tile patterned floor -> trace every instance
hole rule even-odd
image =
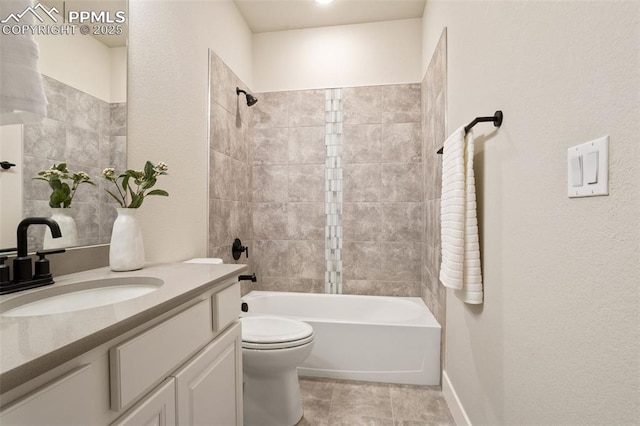
[[[301,378],[300,383],[304,408],[304,416],[297,426],[456,426],[441,391],[436,387],[422,387],[416,386],[329,380],[330,379]]]

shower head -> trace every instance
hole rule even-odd
[[[246,97],[247,104],[248,106],[252,106],[259,101],[258,100],[258,99],[251,94],[237,87],[236,90],[237,96],[238,94],[239,97],[240,93],[244,93]]]

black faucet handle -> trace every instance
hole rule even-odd
[[[233,241],[232,248],[232,256],[234,260],[238,260],[243,252],[245,252],[246,254],[247,259],[249,255],[248,251],[248,247],[242,245],[241,240],[237,238]]]
[[[67,249],[53,249],[49,250],[44,250],[34,253],[38,256],[40,260],[43,260],[47,255],[65,253]]]
[[[5,264],[5,261],[9,258],[6,256],[0,256],[0,285],[6,285],[10,283],[10,271],[9,266]]]
[[[50,278],[52,281],[52,276],[50,270],[50,265],[49,260],[44,257],[51,254],[63,253],[67,250],[63,249],[53,249],[51,250],[47,250],[36,252],[36,255],[40,258],[35,261],[35,271],[33,279],[36,280],[45,279],[49,280]]]
[[[13,247],[14,248],[0,248],[0,253],[4,253],[17,252],[17,248]]]

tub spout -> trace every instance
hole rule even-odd
[[[240,275],[238,276],[238,280],[241,281],[245,280],[253,282],[257,282],[257,278],[255,273],[251,274],[253,275]]]

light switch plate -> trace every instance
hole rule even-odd
[[[567,179],[568,197],[572,198],[608,195],[608,154],[609,136],[604,137],[569,148],[567,152],[567,168],[568,166]],[[576,164],[575,158],[582,156],[582,186],[575,186],[574,179],[575,175],[572,167]],[[594,170],[592,160],[597,157],[597,163]],[[588,183],[593,181],[594,179],[596,183]],[[592,155],[595,151],[597,155]]]

